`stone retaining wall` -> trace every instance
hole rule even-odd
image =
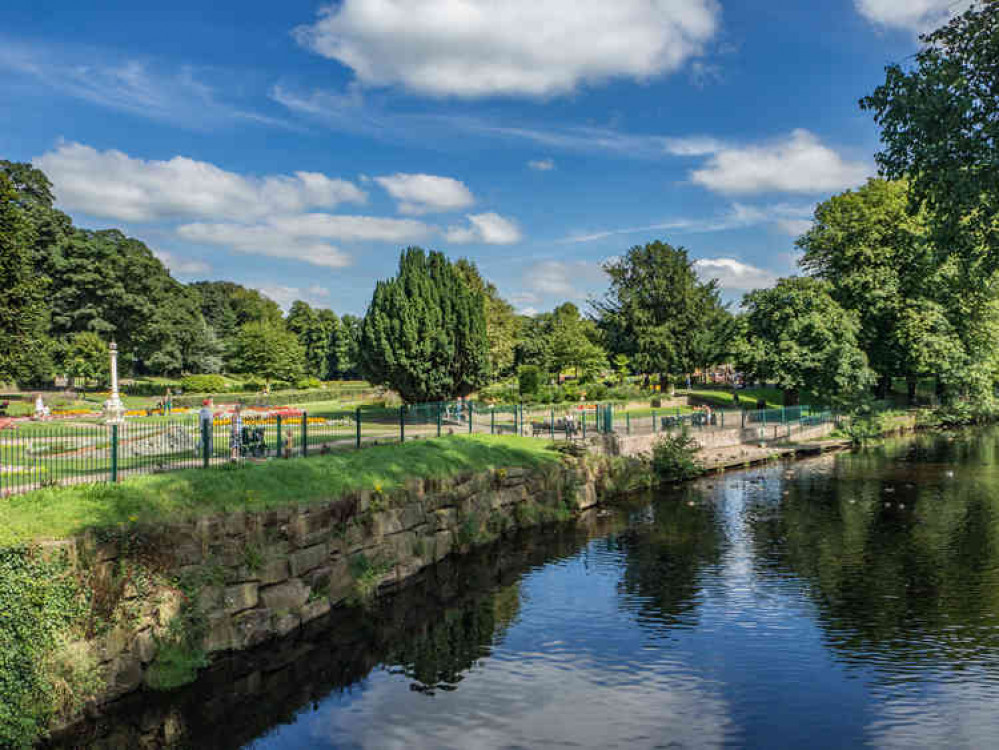
[[[786,440],[787,425],[757,425],[752,427],[742,428],[712,429],[700,430],[694,427],[689,433],[697,442],[701,449],[705,450],[764,442],[769,443]],[[653,446],[664,434],[639,435],[603,435],[603,450],[610,455],[619,456],[635,456],[651,453]],[[797,442],[810,440],[826,436],[836,428],[832,422],[803,428],[793,426],[790,441]]]
[[[453,553],[460,553],[498,538],[506,531],[565,519],[594,505],[612,462],[598,456],[583,458],[565,457],[559,462],[533,469],[514,467],[455,479],[414,481],[400,491],[361,493],[327,503],[255,513],[237,513],[155,528],[130,527],[49,545],[50,553],[65,552],[93,588],[96,632],[84,645],[94,653],[105,687],[90,709],[133,692],[144,684],[159,687],[179,662],[191,661],[193,672],[225,653],[243,651],[290,634],[344,603],[363,603]]]

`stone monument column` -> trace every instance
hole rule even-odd
[[[124,421],[124,416],[125,408],[121,400],[119,392],[118,375],[118,365],[117,361],[118,355],[116,343],[112,341],[109,348],[110,360],[111,393],[109,398],[104,405],[104,415],[108,424],[122,424]]]

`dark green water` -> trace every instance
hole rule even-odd
[[[181,693],[130,699],[67,747],[130,747],[146,741],[191,748],[445,748],[898,747],[983,748],[999,746],[999,431],[909,439],[855,453],[733,473],[702,481],[577,526],[520,536],[463,560],[442,565],[371,613],[343,613],[295,641],[219,665],[197,685]]]

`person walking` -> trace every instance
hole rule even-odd
[[[168,387],[165,394],[163,401],[163,412],[164,416],[170,416],[172,408],[172,390]]]

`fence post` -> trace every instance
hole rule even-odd
[[[630,412],[626,412],[626,434],[630,435],[631,433],[630,420]]]
[[[467,403],[468,409],[469,435],[473,434],[473,413],[474,411],[473,402],[469,400]]]
[[[585,441],[586,437],[586,409],[584,408],[581,413],[582,429],[582,437]]]
[[[653,434],[657,433],[658,431],[656,416],[656,412],[653,408],[652,413],[652,430]]]
[[[201,427],[202,451],[202,460],[203,468],[208,468],[210,463],[210,454],[211,450],[210,441],[213,436],[214,420],[201,420]]]
[[[281,415],[277,415],[276,418],[277,440],[277,457],[281,458],[283,454],[283,448],[284,444],[283,440],[282,423]]]
[[[307,457],[308,453],[308,429],[307,427],[308,423],[307,412],[303,410],[302,415],[301,431],[302,447],[302,458]]]
[[[361,415],[361,410],[358,406],[355,413],[356,429],[356,448],[360,449],[361,445],[362,430]]]
[[[401,405],[399,409],[400,442],[404,442],[405,438],[405,406]]]
[[[436,415],[437,431],[437,438],[441,437],[442,431],[442,402],[437,402],[437,411]]]
[[[118,436],[119,424],[112,424],[111,428],[111,483],[118,483],[118,449],[119,443]]]
[[[490,407],[490,434],[495,434],[495,406]]]

